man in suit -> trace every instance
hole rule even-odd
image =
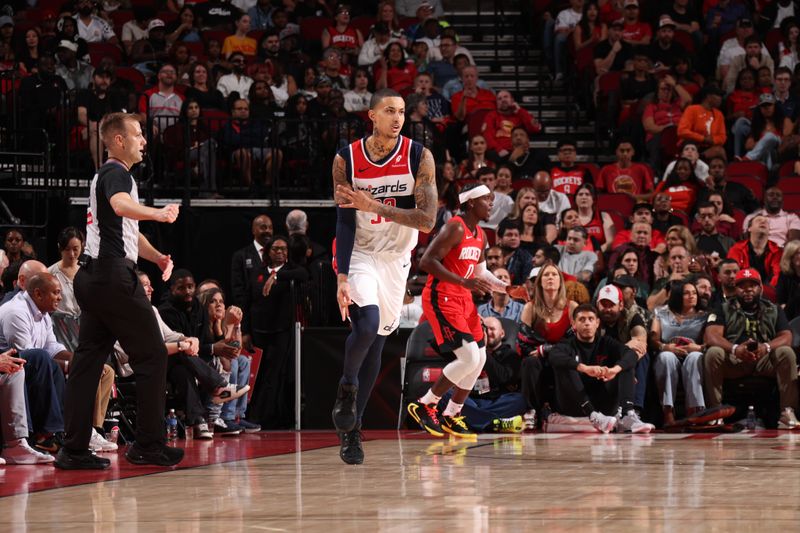
[[[231,290],[232,304],[246,310],[246,300],[250,292],[249,281],[253,270],[260,267],[267,258],[263,255],[265,248],[273,236],[273,224],[271,218],[264,214],[260,214],[253,219],[251,227],[252,234],[254,239],[252,243],[237,251],[232,255],[231,274]],[[251,335],[244,335],[242,341],[244,347],[248,350],[252,350],[253,343]]]

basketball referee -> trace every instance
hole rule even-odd
[[[172,204],[159,209],[139,205],[136,183],[129,171],[132,166],[141,161],[146,142],[135,114],[113,113],[105,116],[100,125],[100,136],[110,155],[92,179],[87,217],[86,263],[75,276],[74,291],[82,312],[78,347],[74,355],[67,382],[64,405],[66,438],[54,464],[61,469],[102,469],[110,466],[110,460],[96,456],[88,450],[95,393],[101,376],[103,366],[117,339],[129,355],[137,386],[137,425],[135,442],[126,453],[126,459],[135,464],[175,465],[183,458],[184,450],[166,446],[164,420],[167,354],[152,308],[138,279],[135,269],[138,256],[153,262],[162,270],[165,281],[170,276],[173,266],[170,256],[158,252],[138,230],[138,220],[172,223],[178,218],[179,206]]]

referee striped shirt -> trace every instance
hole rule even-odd
[[[139,202],[137,184],[128,170],[118,162],[108,161],[98,171],[92,180],[90,188],[89,205],[87,212],[87,237],[85,253],[93,258],[127,258],[136,264],[138,257],[138,247],[139,229],[137,220],[118,216],[114,211],[110,203],[110,197],[121,192],[128,193],[135,202]]]

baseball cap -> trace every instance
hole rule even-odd
[[[739,271],[736,275],[735,279],[735,283],[737,286],[740,282],[749,281],[756,281],[760,286],[762,283],[761,276],[757,270],[752,268],[747,268]]]
[[[651,211],[652,211],[653,207],[652,204],[645,202],[637,202],[633,207],[632,211],[630,212],[635,213],[641,209],[645,209]]]
[[[315,84],[315,88],[321,85],[332,85],[332,82],[330,78],[326,75],[321,75],[316,78]]]
[[[533,267],[529,274],[528,278],[531,280],[535,280],[541,270],[541,267]]]
[[[604,300],[610,301],[614,304],[619,304],[622,300],[622,295],[621,291],[618,286],[612,285],[605,285],[598,293],[597,301]]]
[[[612,21],[609,25],[609,27],[618,27],[622,28],[625,24],[624,19],[619,19]]]
[[[747,17],[746,17],[738,19],[736,25],[738,27],[752,27],[753,23],[751,19]]]
[[[9,25],[14,26],[15,24],[13,19],[11,16],[3,15],[5,16],[0,16],[0,27],[3,27]]]
[[[673,21],[669,15],[665,15],[660,18],[658,27],[659,29],[665,27],[671,26],[672,28],[676,27],[676,23]]]
[[[279,36],[280,40],[291,37],[296,36],[300,34],[299,27],[295,25],[287,25],[284,29],[280,31]]]
[[[60,40],[57,47],[60,48],[64,48],[76,53],[78,50],[78,46],[75,42],[64,39]]]
[[[638,285],[636,280],[633,276],[627,275],[622,275],[617,277],[613,280],[612,284],[618,287],[625,288],[630,288],[637,289]]]
[[[624,7],[626,8],[630,6],[639,6],[638,0],[626,0],[624,3]]]
[[[151,31],[156,28],[162,27],[166,26],[163,20],[156,18],[152,20],[151,20],[148,25],[148,32]]]
[[[763,93],[759,95],[758,103],[754,107],[763,105],[776,104],[776,99],[772,93]]]

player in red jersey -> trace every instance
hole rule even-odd
[[[473,435],[460,415],[463,404],[484,366],[486,353],[482,324],[470,292],[504,291],[515,297],[528,296],[523,287],[510,287],[486,269],[485,259],[486,235],[477,223],[488,220],[492,208],[493,194],[484,184],[465,188],[459,196],[463,215],[453,217],[430,244],[420,262],[420,268],[430,274],[422,295],[424,312],[432,327],[435,338],[440,350],[454,352],[456,359],[448,364],[437,381],[425,395],[408,405],[408,412],[421,427],[436,436],[444,436],[445,432],[458,436]],[[455,391],[439,421],[437,405],[443,395],[454,386]]]

